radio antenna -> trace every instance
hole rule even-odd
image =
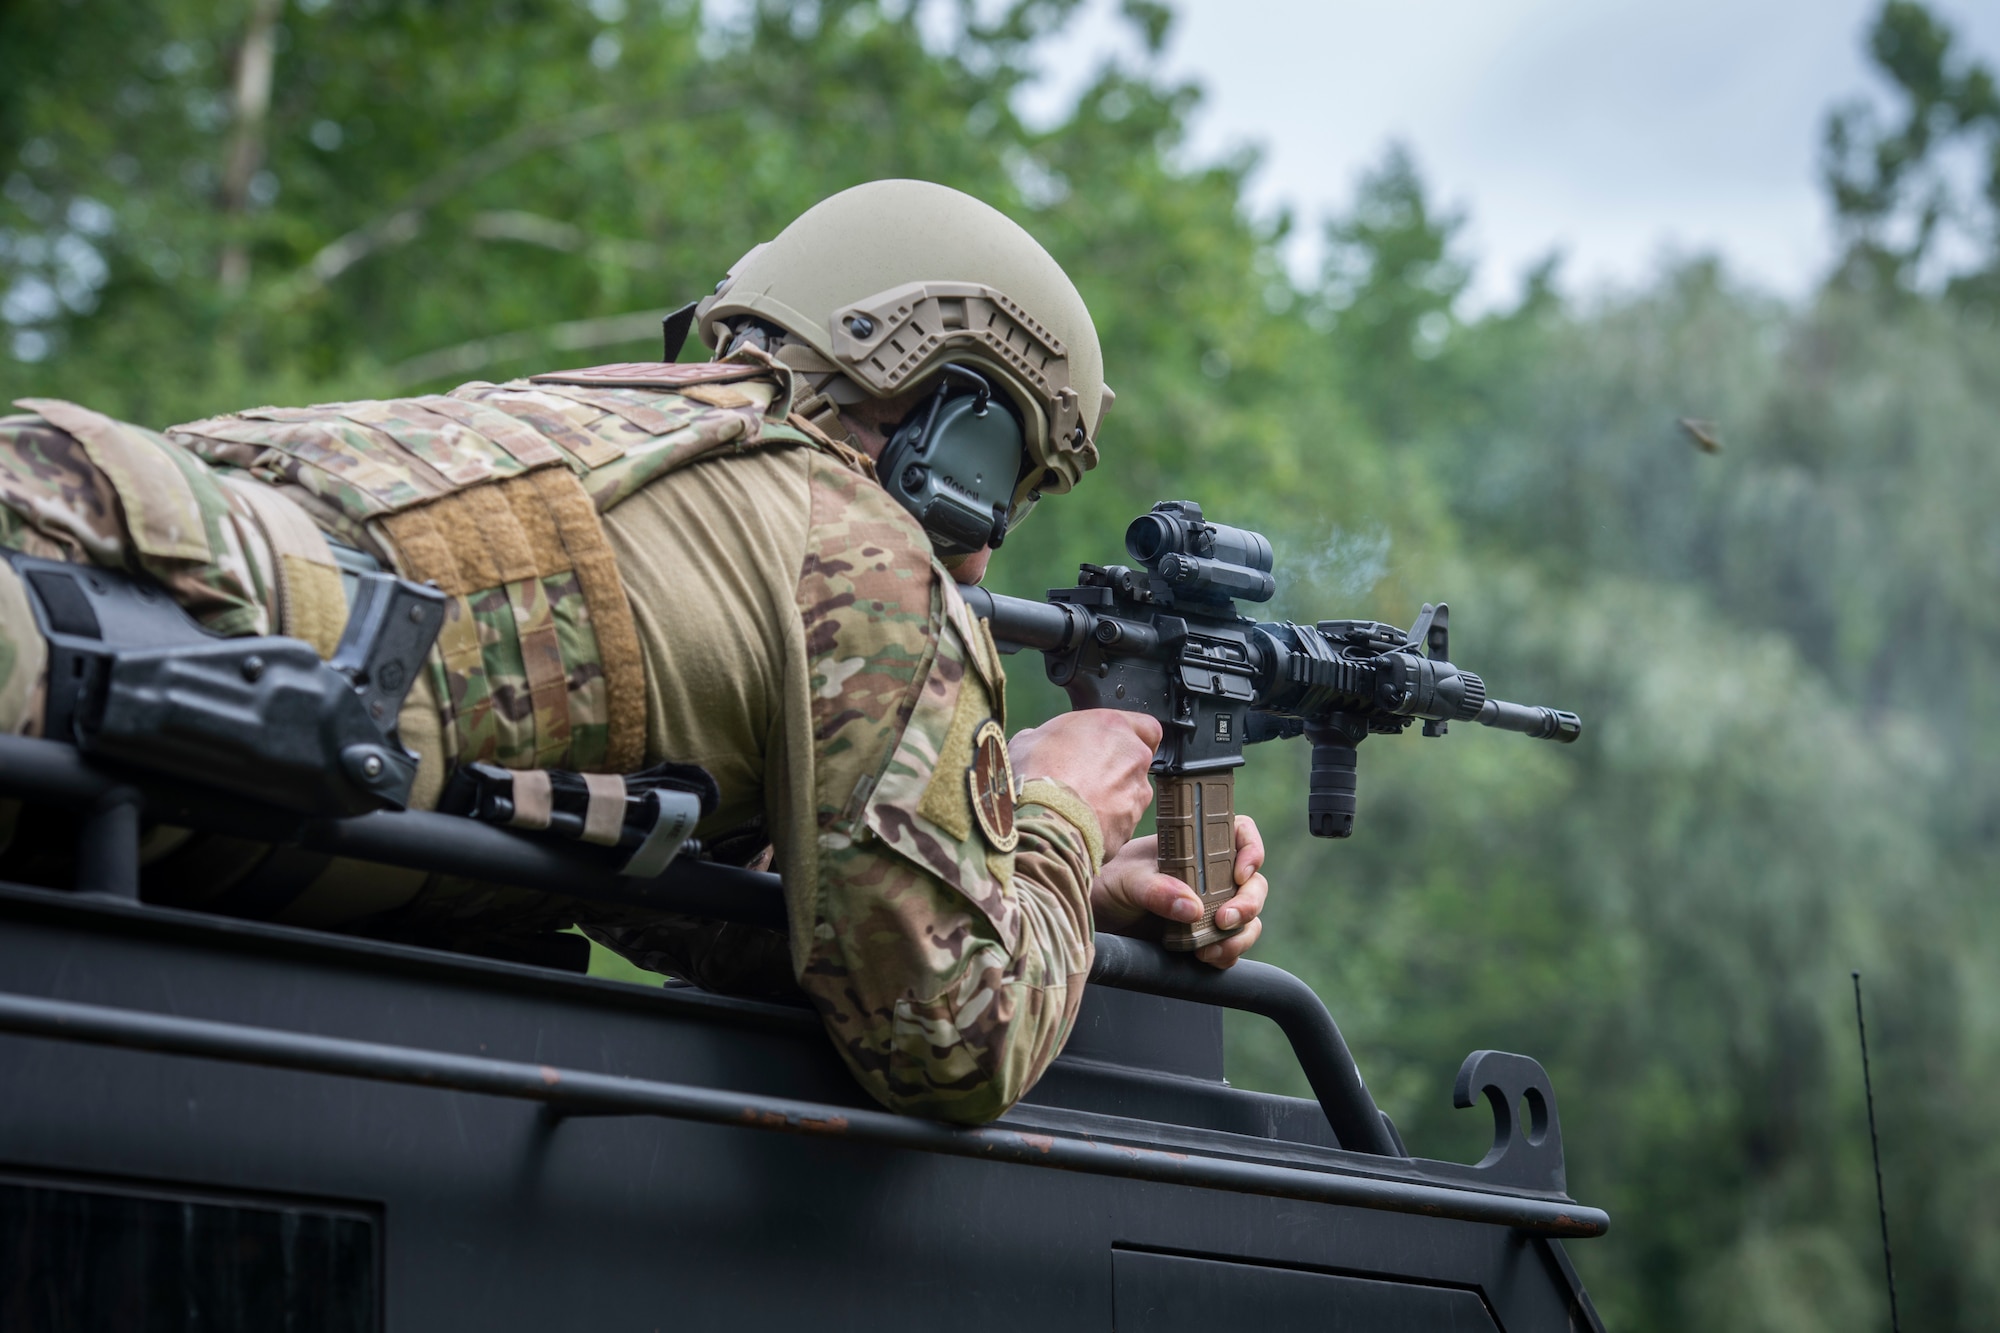
[[[1854,970],[1852,975],[1868,1120],[1878,1202],[1878,1209],[1892,1328],[1892,1333],[1900,1333],[1892,1254],[1888,1227],[1876,1121],[1862,1001],[1860,971]]]

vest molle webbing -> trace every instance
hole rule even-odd
[[[451,601],[433,661],[433,685],[443,714],[447,761],[628,773],[644,763],[645,690],[635,626],[598,514],[653,480],[704,457],[785,442],[849,453],[792,415],[793,376],[765,358],[695,365],[638,363],[555,373],[500,385],[474,382],[441,396],[288,409],[262,408],[176,427],[169,438],[212,464],[240,468],[296,497],[328,529],[383,556],[406,578],[435,581]]]

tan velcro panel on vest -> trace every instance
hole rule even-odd
[[[269,572],[277,594],[276,616],[278,632],[308,641],[323,660],[332,658],[346,625],[348,607],[339,570],[326,540],[304,511],[276,489],[240,473],[222,475],[221,484],[245,505],[270,551]]]
[[[445,689],[439,702],[456,745],[455,762],[486,761],[513,767],[570,766],[619,772],[641,767],[645,732],[644,669],[634,622],[602,523],[586,491],[568,468],[548,467],[454,493],[377,520],[405,577],[434,581],[452,599],[440,639]],[[568,598],[580,601],[582,614],[566,617],[595,636],[597,679],[571,679],[565,670],[556,612]],[[519,663],[489,661],[486,647],[518,636]]]

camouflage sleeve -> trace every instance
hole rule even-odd
[[[19,578],[11,566],[0,560],[0,734],[39,735],[46,681],[47,647]]]
[[[1004,737],[1004,680],[990,638],[934,564],[922,532],[875,485],[830,465],[815,470],[813,526],[800,594],[812,699],[818,856],[812,885],[792,898],[794,964],[844,1058],[870,1093],[896,1110],[974,1124],[1000,1115],[1031,1087],[1059,1052],[1071,1028],[1093,955],[1088,887],[1097,867],[1094,819],[1017,801]]]

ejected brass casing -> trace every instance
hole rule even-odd
[[[1187,883],[1201,898],[1204,913],[1196,923],[1169,923],[1162,942],[1170,950],[1188,952],[1221,940],[1241,928],[1222,930],[1213,923],[1216,909],[1235,895],[1233,871],[1235,859],[1233,800],[1234,770],[1226,770],[1218,774],[1161,778],[1157,783],[1156,816],[1159,871]]]

